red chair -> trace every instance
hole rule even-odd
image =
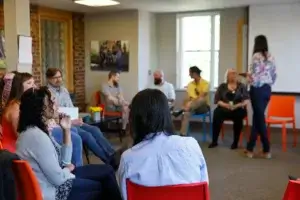
[[[4,149],[3,148],[1,141],[0,142],[0,150]]]
[[[12,168],[15,180],[17,191],[18,199],[21,200],[43,200],[42,193],[38,182],[30,166],[26,161],[19,160],[13,162]]]
[[[298,181],[290,180],[287,187],[284,195],[283,200],[299,200],[300,198],[300,181]]]
[[[130,200],[186,200],[208,200],[210,199],[209,194],[208,184],[205,182],[201,183],[187,184],[176,185],[166,186],[151,187],[143,186],[136,184],[127,179],[126,183],[127,187],[127,199]]]
[[[245,132],[246,134],[246,138],[248,139],[250,135],[250,131],[248,118],[247,115],[244,119],[246,126],[246,130],[243,134],[243,131],[240,135],[239,145],[242,146],[243,140],[243,136]],[[221,137],[223,141],[224,139],[224,127],[223,125],[225,124],[223,124],[221,130]],[[231,121],[229,120],[224,120],[227,121]]]

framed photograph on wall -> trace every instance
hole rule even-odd
[[[103,41],[91,41],[90,58],[90,66],[91,70],[104,71],[119,70],[117,71],[128,72],[129,70],[129,43],[128,41],[120,40],[105,40]]]

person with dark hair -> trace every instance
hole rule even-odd
[[[209,182],[206,162],[198,143],[193,137],[181,137],[174,134],[173,124],[166,96],[160,90],[154,89],[146,89],[136,94],[132,101],[129,119],[130,126],[133,139],[133,147],[129,149],[122,154],[118,173],[120,189],[124,200],[127,200],[126,178],[137,184],[147,186],[161,186],[168,185],[185,184],[203,182]]]
[[[87,146],[95,155],[101,159],[104,163],[112,165],[116,170],[118,166],[116,162],[115,157],[116,156],[115,151],[109,141],[105,138],[103,134],[98,127],[93,126],[83,123],[82,119],[80,118],[76,120],[72,120],[73,127],[76,128],[78,133],[82,139],[83,143],[87,145]],[[74,107],[73,103],[70,97],[68,90],[63,86],[62,73],[58,68],[48,68],[46,75],[48,84],[48,88],[55,97],[56,103],[59,107]]]
[[[19,113],[20,99],[23,93],[27,90],[31,88],[35,87],[35,82],[32,75],[28,73],[24,73],[14,72],[13,79],[9,79],[5,82],[5,87],[7,87],[6,95],[2,95],[3,102],[8,102],[5,105],[3,116],[1,122],[3,126],[2,129],[3,133],[2,137],[2,141],[4,148],[5,148],[12,152],[15,152],[15,143],[17,139],[18,135],[17,131],[17,127],[19,120]],[[71,133],[71,137],[74,145],[72,158],[72,162],[77,166],[81,166],[83,162],[82,159],[82,142],[80,136],[77,135],[77,130],[72,129]],[[57,135],[56,136],[57,141],[60,141],[60,137],[58,135],[62,135],[62,129],[58,127],[51,129],[53,135]],[[8,88],[6,85],[8,83]]]
[[[270,148],[270,144],[267,135],[267,130],[265,122],[265,110],[269,102],[271,95],[271,87],[275,82],[277,76],[276,71],[276,67],[275,62],[273,56],[269,52],[267,40],[266,36],[262,35],[258,35],[255,39],[254,44],[252,62],[249,69],[248,78],[250,85],[250,98],[253,111],[253,122],[251,132],[250,139],[247,145],[247,149],[246,153],[247,157],[252,158],[253,156],[253,149],[254,149],[258,134],[259,134],[263,147],[263,158],[271,158]]]
[[[213,116],[213,126],[212,124],[213,134],[212,142],[209,146],[209,148],[213,148],[218,146],[218,139],[221,128],[224,120],[233,120],[233,142],[230,149],[237,149],[240,136],[243,126],[243,120],[247,114],[247,109],[246,107],[249,101],[249,96],[247,88],[244,84],[239,82],[237,78],[237,73],[235,69],[228,69],[226,73],[226,81],[219,86],[216,92],[214,102],[217,106],[214,111]]]
[[[181,125],[180,134],[181,135],[186,136],[190,117],[193,113],[200,114],[206,113],[210,110],[209,101],[209,82],[205,80],[201,77],[201,70],[196,66],[192,66],[189,70],[189,74],[192,79],[195,79],[187,85],[187,95],[184,101],[183,109],[180,110],[172,113],[176,117],[181,116],[179,115],[184,114],[183,117]]]
[[[54,96],[50,92],[47,87],[42,87],[38,89],[32,88],[26,91],[21,97],[20,110],[20,116],[18,128],[20,135],[17,142],[17,155],[22,159],[27,161],[33,170],[38,181],[44,200],[52,200],[56,199],[63,200],[88,200],[92,199],[117,200],[121,200],[121,194],[120,194],[114,172],[111,166],[103,164],[101,165],[88,165],[76,168],[71,163],[72,148],[71,133],[70,129],[72,124],[69,116],[58,114]],[[63,145],[59,145],[52,137],[47,122],[52,119],[59,117],[59,124],[63,130]]]
[[[108,75],[108,82],[102,85],[102,87],[101,92],[105,103],[105,111],[112,112],[122,112],[122,131],[125,136],[126,133],[126,129],[128,122],[129,107],[128,109],[129,104],[124,98],[122,89],[119,84],[120,75],[120,71],[110,71]]]

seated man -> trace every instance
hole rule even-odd
[[[109,112],[122,112],[122,131],[124,135],[126,132],[126,127],[128,123],[129,107],[128,109],[129,103],[124,99],[121,87],[120,88],[119,83],[120,73],[117,71],[110,71],[108,77],[108,82],[102,85],[102,90],[101,90],[103,97],[104,95],[105,103],[105,110]]]
[[[209,103],[209,98],[208,94],[209,90],[209,82],[200,77],[201,71],[197,66],[192,66],[194,67],[190,67],[189,71],[190,77],[194,80],[188,84],[187,89],[187,97],[184,102],[183,109],[172,113],[176,117],[184,113],[181,126],[180,135],[186,135],[189,123],[189,119],[192,113],[193,114],[194,113],[199,114],[206,113],[210,110]]]
[[[106,164],[109,164],[116,169],[118,167],[115,162],[115,151],[112,146],[102,133],[99,128],[83,123],[81,119],[71,121],[73,125],[72,127],[76,128],[78,133],[82,139],[83,143],[86,144],[89,149]],[[61,107],[74,107],[72,102],[68,91],[63,85],[62,76],[62,72],[57,68],[48,68],[46,75],[47,80],[48,84],[48,88],[55,97],[57,105]]]
[[[174,107],[175,99],[176,97],[174,88],[172,84],[164,80],[164,74],[162,70],[156,70],[153,75],[154,81],[153,79],[153,84],[152,84],[148,87],[152,89],[157,89],[163,92],[167,98],[168,99],[169,107],[172,108]]]

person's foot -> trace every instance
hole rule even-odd
[[[234,150],[238,148],[238,144],[237,143],[234,143],[231,145],[231,149]]]
[[[218,146],[218,143],[212,143],[207,147],[210,148],[214,148]]]
[[[260,154],[262,158],[269,159],[273,158],[272,157],[271,153],[269,152],[265,152],[261,151],[261,154]]]
[[[184,111],[183,110],[179,110],[177,111],[173,111],[172,114],[174,117],[177,117],[183,114]]]
[[[124,136],[126,136],[126,130],[124,129],[121,130],[121,135]]]
[[[246,150],[244,150],[244,152],[245,156],[249,158],[253,158],[254,154],[253,152]]]

